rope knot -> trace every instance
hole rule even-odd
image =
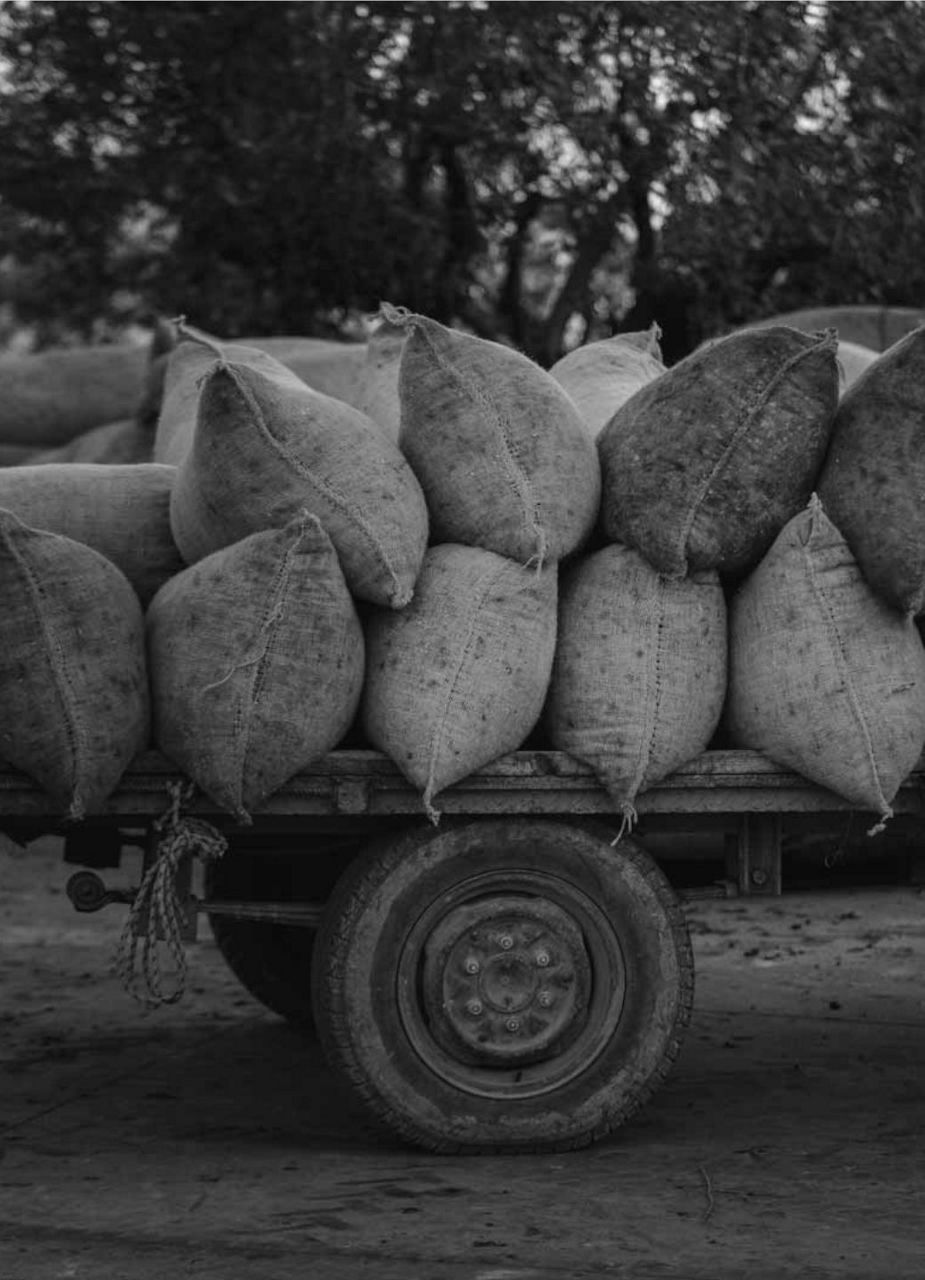
[[[175,1003],[182,997],[186,986],[187,962],[182,940],[183,913],[178,884],[181,867],[186,859],[198,857],[205,861],[217,861],[227,850],[227,842],[217,829],[205,820],[182,814],[182,807],[193,795],[195,788],[189,783],[171,782],[166,785],[170,804],[152,826],[159,836],[155,858],[145,874],[132,902],[118,946],[115,967],[125,989],[130,995],[148,1008]],[[157,949],[162,941],[172,960],[175,977],[171,988],[165,988]]]

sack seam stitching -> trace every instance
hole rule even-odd
[[[747,410],[743,420],[735,431],[700,488],[694,502],[690,504],[687,515],[682,525],[676,549],[683,564],[688,565],[687,543],[700,509],[718,477],[728,468],[729,462],[743,438],[748,435],[757,416],[766,406],[771,396],[785,378],[804,360],[833,345],[834,339],[828,334],[810,347],[796,353],[785,361],[775,372],[761,392]]]
[[[332,486],[314,474],[274,436],[270,430],[258,400],[237,370],[228,364],[225,368],[243,399],[255,416],[259,430],[276,453],[340,512],[361,534],[373,548],[374,555],[391,580],[392,588],[391,599],[406,602],[399,577],[390,558],[386,553],[369,524],[359,515],[355,513],[348,501]]]

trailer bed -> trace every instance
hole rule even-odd
[[[638,796],[634,803],[639,815],[833,813],[859,811],[856,805],[751,751],[717,750],[705,753]],[[510,814],[614,816],[615,805],[587,767],[563,752],[523,750],[507,755],[437,795],[435,804],[445,816]],[[336,750],[291,779],[254,812],[254,817],[286,817],[424,815],[419,794],[384,754],[367,750]],[[141,754],[130,766],[102,812],[92,818],[139,819],[157,816],[164,808],[168,784],[183,780],[174,766],[157,752]],[[36,783],[17,770],[0,766],[0,818],[55,818],[55,811]],[[893,805],[896,814],[925,813],[925,757],[902,785]],[[207,797],[197,793],[184,810],[205,817],[221,818],[222,810]]]

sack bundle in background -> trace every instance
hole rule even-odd
[[[355,406],[361,393],[367,350],[366,343],[295,336],[275,335],[267,337],[247,338],[243,340],[247,345],[258,348],[274,358],[316,391]]]
[[[818,481],[818,491],[827,513],[846,540],[870,587],[892,606],[905,613],[920,613],[925,607],[925,359],[925,326],[899,340],[843,395],[835,417],[829,449]]]
[[[401,326],[382,320],[371,334],[366,345],[366,353],[357,393],[348,400],[375,422],[393,441],[398,442],[400,437],[401,411],[399,380],[402,353],[407,335]]]
[[[428,514],[425,498],[409,464],[398,449],[366,416],[343,402],[314,391],[284,369],[214,359],[202,377],[192,446],[179,465],[171,501],[172,531],[183,558],[190,564],[261,529],[280,527],[304,510],[319,518],[337,550],[349,587],[357,598],[398,609],[409,602],[428,540]]]
[[[0,443],[23,444],[36,449],[57,446],[92,428],[134,416],[142,392],[148,355],[145,346],[127,343],[45,350],[32,354],[0,354]]]
[[[122,465],[152,462],[154,446],[154,429],[143,425],[134,419],[126,419],[105,424],[80,433],[67,444],[35,452],[28,460],[29,464],[88,463],[103,465]]]
[[[728,726],[735,745],[760,751],[856,805],[888,818],[896,791],[917,762],[925,743],[925,649],[912,619],[895,611],[869,589],[845,541],[814,496],[808,508],[788,523],[761,564],[738,591],[730,605],[730,680],[727,707]]]
[[[556,641],[557,567],[539,571],[480,548],[444,543],[428,550],[413,602],[401,612],[373,611],[367,623],[367,678],[363,702],[363,725],[369,741],[388,756],[422,794],[426,811],[435,819],[434,795],[478,769],[520,746],[539,720],[548,687]]]
[[[595,438],[599,436],[611,417],[635,392],[665,372],[659,340],[660,332],[656,324],[647,331],[623,333],[608,339],[588,343],[570,352],[551,367],[550,374],[570,396]]]
[[[176,363],[170,371],[171,353],[185,340],[211,343],[214,348],[223,347],[226,358],[248,361],[258,352],[274,359],[313,389],[361,407],[367,352],[366,344],[306,337],[272,336],[260,338],[244,337],[225,344],[182,321],[161,321],[155,327],[142,393],[136,416],[141,425],[156,425],[164,407],[165,395],[175,387],[180,366]],[[165,448],[164,439],[173,429],[167,423],[176,416],[176,406],[167,413],[161,433],[161,448]],[[262,367],[257,356],[254,367]]]
[[[401,426],[400,445],[422,484],[431,513],[432,542],[479,546],[522,563],[541,564],[567,556],[584,542],[597,520],[600,497],[600,470],[593,439],[570,398],[550,375],[518,351],[446,328],[427,318],[385,306],[385,319],[408,330],[400,367]]]
[[[114,563],[128,578],[144,606],[162,584],[184,567],[171,533],[169,516],[170,496],[176,469],[154,464],[116,466],[70,463],[57,465],[27,466],[0,472],[0,506],[13,512],[26,524],[86,544]]]
[[[149,744],[149,707],[142,609],[133,588],[119,569],[93,549],[65,537],[28,527],[9,511],[0,510],[0,714],[0,759],[30,776],[42,787],[58,812],[75,821],[101,810],[133,757]]]
[[[364,637],[333,546],[316,519],[308,516],[284,528],[257,533],[204,559],[166,583],[148,608],[147,623],[156,746],[221,807],[245,822],[256,807],[295,774],[328,752],[344,737],[357,712],[364,674]]]
[[[745,330],[701,348],[643,387],[617,411],[598,439],[603,475],[602,526],[608,539],[636,547],[660,572],[679,577],[690,571],[712,569],[731,574],[744,572],[758,562],[784,524],[807,503],[822,464],[838,399],[835,332],[814,336],[783,328]]]
[[[544,721],[551,745],[588,764],[623,814],[632,822],[634,797],[707,749],[721,716],[727,685],[727,625],[725,597],[718,575],[711,570],[674,580],[656,572],[637,551],[613,543],[572,566],[560,586],[558,642]]]

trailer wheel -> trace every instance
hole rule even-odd
[[[256,1000],[303,1032],[313,1032],[314,1024],[311,1005],[311,968],[316,929],[209,913],[210,928],[221,956],[240,983]],[[260,847],[242,837],[232,839],[224,858],[206,864],[205,881],[206,908],[210,898],[261,903],[272,902],[325,901],[346,857],[355,853],[360,844],[353,839],[345,850],[343,840],[331,848],[315,848],[311,851]]]
[[[316,941],[312,980],[316,1024],[331,1068],[346,1079],[373,1117],[401,1138],[423,1148],[445,1152],[556,1151],[583,1146],[620,1127],[660,1085],[678,1054],[693,1001],[693,963],[684,913],[655,862],[628,839],[613,848],[607,834],[539,819],[486,821],[409,833],[368,850],[339,878]]]

